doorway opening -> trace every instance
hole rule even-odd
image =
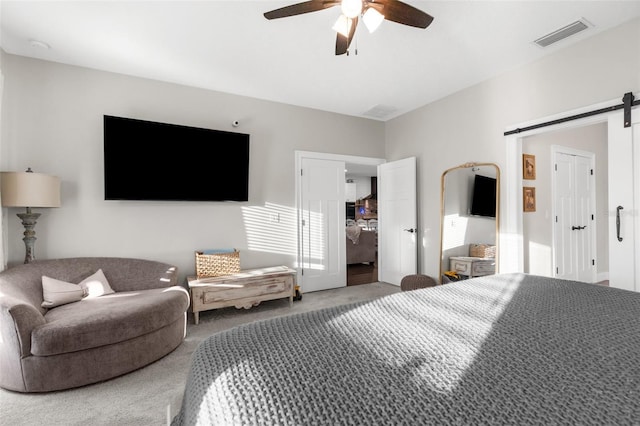
[[[296,151],[296,206],[298,222],[298,280],[304,292],[346,287],[346,258],[345,169],[347,163],[377,165],[378,195],[377,213],[379,218],[377,250],[378,281],[399,286],[403,277],[417,273],[417,225],[416,156],[388,162],[384,159],[309,152]],[[367,226],[373,226],[370,219]]]
[[[346,189],[346,212],[345,245],[347,276],[347,286],[370,284],[378,281],[378,229],[377,186],[377,167],[351,163],[347,163],[345,167]]]
[[[598,241],[607,240],[608,235],[607,214],[608,163],[608,120],[606,115],[601,115],[534,130],[523,135],[510,135],[505,138],[507,145],[507,158],[505,186],[502,190],[505,195],[503,228],[501,234],[501,243],[505,250],[501,252],[501,264],[504,272],[525,272],[548,276],[555,276],[554,241],[552,202],[552,145],[562,145],[577,149],[594,151],[599,161],[595,171],[598,201],[597,206],[600,225],[597,229]],[[605,245],[599,245],[596,257],[600,260],[597,269],[597,280],[606,280],[608,276],[608,250]],[[523,154],[535,155],[537,171],[535,180],[523,179]],[[535,213],[524,211],[523,198],[524,187],[536,187],[536,209]]]
[[[296,158],[296,182],[299,250],[298,257],[298,281],[305,292],[344,287],[351,282],[361,284],[374,278],[374,270],[377,265],[377,225],[373,222],[372,212],[377,213],[374,206],[370,181],[377,177],[377,165],[385,163],[385,159],[324,153],[296,151]],[[366,224],[361,230],[367,233],[375,226],[376,234],[373,257],[369,256],[360,262],[363,266],[359,269],[353,268],[350,275],[347,269],[347,220],[357,221],[364,218]],[[313,177],[313,173],[303,174],[303,164],[309,160],[318,160],[318,167],[341,165],[336,183],[340,188],[335,187],[325,196],[312,201],[309,197],[309,189],[327,183]],[[356,179],[362,180],[362,184],[349,187],[348,183],[356,183]],[[360,205],[359,201],[364,198],[371,200]],[[356,216],[356,208],[363,208],[365,213],[359,212]],[[363,242],[369,241],[369,237],[362,237]],[[374,184],[374,194],[378,189]],[[376,280],[371,282],[377,282],[377,270],[375,276]],[[306,250],[309,246],[314,250]]]
[[[523,235],[523,272],[539,275],[591,282],[606,280],[608,273],[608,227],[606,215],[608,203],[608,134],[608,127],[606,122],[548,132],[523,138],[521,142],[523,155],[535,159],[536,171],[535,176],[529,179],[523,178],[523,187],[535,188],[535,209],[522,211]],[[576,156],[593,158],[578,168],[571,162]],[[574,175],[579,170],[582,174],[580,179],[575,180]],[[580,194],[574,193],[578,187],[582,190]],[[596,245],[596,239],[602,243]]]
[[[634,149],[640,142],[640,111],[632,109],[629,128],[622,126],[626,121],[624,112],[615,110],[585,117],[579,113],[596,108],[604,110],[616,104],[616,99],[606,102],[517,125],[515,130],[505,131],[506,157],[506,178],[501,189],[506,201],[503,205],[505,219],[502,223],[501,234],[501,245],[506,249],[501,252],[501,263],[504,267],[503,272],[525,272],[524,259],[523,214],[523,187],[527,183],[523,179],[523,141],[532,136],[572,129],[578,129],[597,124],[606,125],[607,131],[606,136],[608,173],[601,173],[598,182],[608,190],[608,203],[607,208],[597,212],[602,221],[607,224],[608,250],[604,256],[600,256],[600,267],[608,259],[608,270],[598,269],[597,277],[598,282],[609,281],[610,286],[632,290],[640,288],[637,282],[640,266],[636,267],[636,253],[640,252],[640,220],[631,213],[640,192],[633,184],[640,169],[640,157]],[[529,125],[544,120],[545,126]],[[598,249],[602,239],[600,234],[598,240]],[[533,130],[520,130],[528,126]]]

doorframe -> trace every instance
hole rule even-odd
[[[501,205],[502,228],[500,233],[501,249],[499,254],[501,267],[501,272],[524,272],[523,211],[523,201],[521,196],[522,186],[522,141],[526,137],[568,129],[578,128],[601,123],[608,123],[611,116],[619,114],[619,110],[595,115],[505,136],[506,159],[505,178],[501,183],[501,190],[504,195],[505,202]],[[617,106],[620,102],[619,98],[579,108],[550,116],[542,117],[522,123],[506,126],[505,132],[527,127],[543,122],[550,122],[592,111]],[[609,145],[616,141],[608,140]]]
[[[598,216],[596,213],[596,206],[597,188],[595,183],[597,175],[595,170],[596,164],[596,155],[592,152],[559,145],[551,145],[551,161],[555,162],[557,154],[563,154],[584,157],[589,159],[591,169],[593,172],[592,176],[591,201],[589,208],[594,216],[588,228],[591,252],[591,256],[596,264],[591,266],[591,283],[595,282],[597,278],[596,269],[598,262],[596,246],[597,240],[597,226]],[[552,218],[557,215],[557,205],[556,194],[558,179],[556,173],[552,173],[551,183],[552,203]],[[556,226],[552,226],[552,274],[556,277],[557,261]]]
[[[301,265],[303,260],[302,245],[303,229],[301,225],[303,216],[302,211],[302,183],[301,176],[302,162],[303,158],[336,161],[342,161],[346,163],[351,163],[375,166],[385,163],[387,159],[373,157],[369,157],[339,154],[319,152],[294,150],[295,160],[294,162],[295,166],[294,172],[295,176],[295,200],[297,243],[296,263],[295,268],[297,272],[297,283],[303,288],[303,278]]]

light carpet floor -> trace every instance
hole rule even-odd
[[[399,287],[383,283],[369,284],[304,294],[302,300],[294,302],[291,308],[287,299],[264,302],[249,310],[238,310],[232,307],[200,313],[200,325],[188,324],[186,339],[176,350],[151,365],[123,376],[100,383],[70,390],[41,394],[23,394],[0,389],[0,425],[166,425],[169,418],[175,415],[179,409],[192,353],[200,342],[212,334],[242,324],[260,320],[380,297],[400,291]]]

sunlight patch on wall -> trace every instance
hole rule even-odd
[[[522,234],[514,232],[509,232],[503,229],[500,234],[499,261],[499,273],[518,272],[523,272],[523,267],[521,263],[522,259],[518,256],[519,250],[523,243],[523,238]]]
[[[247,239],[247,247],[249,250],[288,255],[295,256],[297,252],[297,241],[296,210],[293,208],[267,202],[264,206],[252,206],[242,207],[242,213]]]
[[[465,239],[469,218],[461,216],[457,213],[444,216],[443,226],[445,230],[442,243],[443,250],[447,250],[465,245]]]
[[[537,275],[552,277],[553,276],[552,269],[552,250],[550,246],[529,241],[529,273]]]

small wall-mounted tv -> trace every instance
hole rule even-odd
[[[497,182],[495,178],[479,175],[475,175],[472,196],[471,209],[470,214],[476,216],[496,217],[496,184]]]
[[[105,200],[203,201],[248,201],[249,163],[249,143],[250,135],[246,134],[104,115],[104,178]]]

